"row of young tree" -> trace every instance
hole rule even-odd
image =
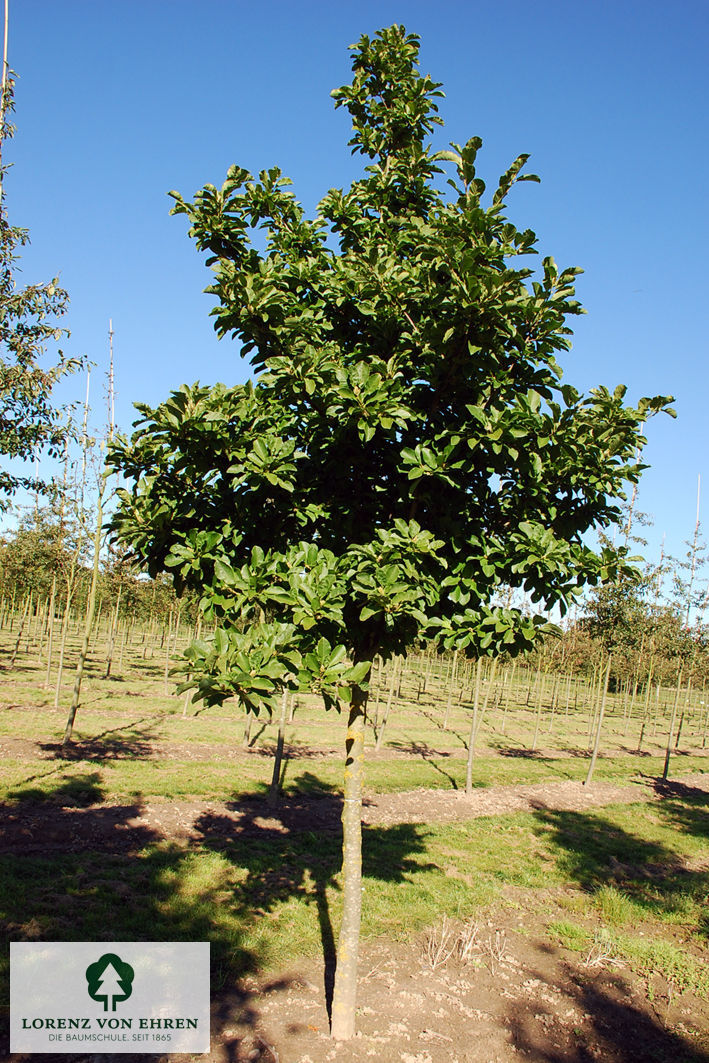
[[[34,615],[51,599],[58,614],[67,608],[76,612],[85,612],[89,600],[93,571],[93,535],[96,519],[95,508],[85,510],[80,521],[60,521],[55,505],[19,512],[16,525],[0,536],[0,598],[9,612],[22,611],[30,598]],[[198,609],[195,595],[187,594],[178,599],[171,578],[165,575],[152,579],[143,577],[122,551],[109,550],[102,539],[96,594],[97,598],[96,614],[118,612],[119,617],[167,624],[169,616],[179,612],[186,622],[194,622]]]
[[[633,576],[596,588],[581,601],[566,622],[542,639],[525,655],[525,667],[533,668],[542,660],[545,671],[583,676],[592,675],[601,657],[612,652],[614,659],[610,688],[631,681],[642,686],[653,678],[666,684],[674,682],[680,668],[700,682],[709,677],[709,632],[703,614],[707,596],[703,551],[696,538],[685,560],[664,555],[658,563],[642,562]],[[0,611],[8,616],[28,611],[34,618],[51,607],[59,618],[67,609],[73,616],[84,615],[90,596],[93,568],[93,530],[96,509],[88,507],[79,520],[67,520],[64,507],[56,503],[20,512],[17,525],[0,536]],[[177,617],[194,628],[200,615],[199,600],[195,591],[185,591],[178,598],[172,578],[164,572],[151,579],[138,571],[124,551],[104,548],[100,557],[95,610],[98,618],[112,616],[158,628],[169,627]],[[503,663],[511,658],[503,652],[499,657]]]

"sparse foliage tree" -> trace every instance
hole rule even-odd
[[[47,346],[67,332],[58,325],[58,320],[67,312],[68,296],[55,279],[48,283],[17,286],[18,250],[29,241],[27,230],[10,225],[5,208],[5,177],[8,166],[3,162],[0,166],[0,453],[3,463],[0,473],[0,511],[7,508],[15,491],[21,487],[43,491],[47,485],[35,475],[23,472],[21,466],[8,463],[32,461],[42,452],[60,456],[68,428],[53,402],[53,389],[60,378],[78,367],[79,360],[65,357],[60,350],[53,365],[46,365],[44,359]],[[14,83],[5,60],[0,103],[0,149],[15,132],[9,118],[13,109]]]

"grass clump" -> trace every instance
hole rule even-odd
[[[625,893],[613,886],[605,885],[596,890],[594,900],[600,916],[604,922],[616,926],[621,926],[638,920],[641,915],[639,908]]]
[[[574,923],[564,920],[549,923],[547,929],[550,934],[562,947],[575,952],[584,952],[588,950],[592,940],[592,935],[588,930]]]

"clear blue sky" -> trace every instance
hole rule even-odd
[[[327,188],[348,184],[360,168],[347,149],[348,115],[334,111],[329,91],[350,79],[349,43],[395,21],[422,36],[421,69],[445,84],[439,145],[482,136],[481,175],[492,181],[524,150],[543,183],[518,186],[509,201],[515,223],[536,230],[543,253],[586,269],[577,289],[589,315],[577,320],[573,352],[563,362],[566,380],[582,388],[627,383],[630,396],[674,393],[679,417],[652,421],[639,506],[654,516],[653,547],[666,532],[669,550],[678,553],[693,531],[697,473],[706,487],[704,513],[709,505],[706,249],[709,242],[706,194],[709,6],[705,0],[680,0],[673,6],[653,0],[549,0],[545,4],[456,2],[287,2],[223,0],[11,0],[9,59],[20,78],[16,92],[17,135],[5,154],[14,165],[6,186],[9,219],[30,229],[32,245],[23,259],[26,281],[59,275],[71,298],[69,350],[106,366],[108,318],[115,327],[118,422],[128,428],[134,401],[158,402],[183,382],[241,381],[248,375],[232,341],[216,342],[208,315],[211,300],[201,292],[210,277],[187,236],[185,218],[170,218],[168,189],[190,195],[206,182],[219,184],[234,161],[254,171],[276,164],[293,179],[296,194],[310,211]]]

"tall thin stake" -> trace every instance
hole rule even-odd
[[[697,502],[695,526],[691,550],[691,558],[690,575],[687,590],[687,603],[685,617],[685,627],[688,628],[691,608],[693,586],[696,572],[696,566],[698,547],[698,542],[700,523],[699,517],[700,509],[700,488],[701,478],[698,474],[697,489]]]
[[[2,152],[3,138],[5,130],[5,121],[7,110],[9,68],[8,63],[8,42],[9,20],[9,0],[4,1],[4,25],[2,81],[0,89],[0,219],[3,212],[3,181]]]
[[[680,694],[684,662],[681,663],[679,670],[677,684],[673,706],[669,728],[665,759],[663,773],[663,781],[666,781],[668,777],[671,757],[672,740]]]
[[[607,663],[603,685],[603,691],[598,718],[594,747],[592,756],[584,786],[590,785],[595,767],[597,757],[600,745],[601,732],[605,708],[612,657],[610,654]]]

